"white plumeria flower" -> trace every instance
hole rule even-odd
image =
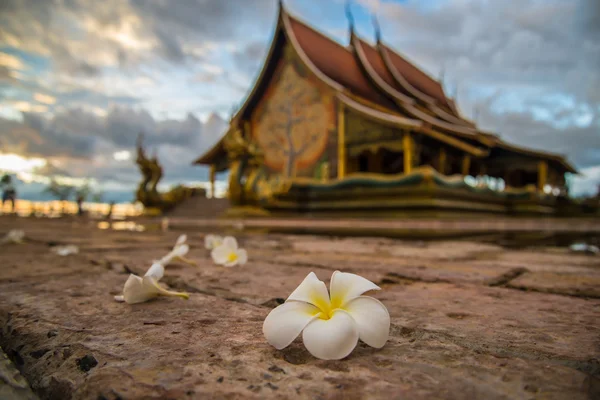
[[[60,256],[67,256],[73,254],[78,254],[79,250],[78,246],[74,245],[66,245],[64,246],[56,246],[51,249],[55,253]]]
[[[211,256],[214,262],[225,267],[232,267],[238,264],[243,265],[248,261],[247,253],[245,249],[238,248],[236,238],[228,236],[223,239],[223,243],[219,246],[213,249],[211,253]]]
[[[0,244],[14,243],[18,244],[22,244],[24,241],[25,234],[23,230],[10,230],[0,242]]]
[[[164,275],[164,266],[156,261],[149,269],[146,273],[143,278],[133,274],[130,275],[124,286],[123,295],[117,296],[114,297],[116,301],[132,304],[141,303],[159,296],[181,297],[187,300],[190,296],[186,293],[175,292],[167,290],[161,287],[158,282]]]
[[[335,271],[331,277],[330,295],[325,285],[312,271],[288,298],[285,303],[272,310],[264,321],[263,332],[268,342],[279,350],[285,348],[302,332],[303,342],[308,351],[315,357],[326,360],[337,360],[348,356],[356,346],[359,338],[370,347],[382,348],[389,338],[390,317],[387,309],[379,300],[361,294],[371,290],[381,290],[378,286],[366,279],[354,274]]]
[[[179,236],[174,247],[172,251],[165,256],[159,260],[154,262],[166,266],[174,260],[179,260],[192,265],[196,265],[196,263],[184,257],[189,251],[189,245],[186,244],[187,239],[187,235],[183,235]]]
[[[212,250],[217,247],[219,247],[222,243],[223,245],[223,237],[218,235],[209,234],[205,236],[205,248],[208,250]]]

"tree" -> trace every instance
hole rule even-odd
[[[92,196],[92,201],[96,203],[102,203],[103,201],[104,193],[101,191],[97,191],[99,192],[95,192]]]
[[[299,75],[292,64],[286,64],[283,69],[279,80],[272,89],[272,94],[267,98],[266,103],[257,123],[256,136],[259,145],[264,149],[265,157],[265,163],[271,168],[283,172],[284,177],[295,177],[298,168],[308,167],[317,162],[325,149],[331,124],[332,105],[330,100],[324,97],[316,87]]]
[[[56,180],[52,179],[50,183],[43,192],[48,193],[54,197],[61,202],[61,211],[65,210],[64,209],[64,201],[68,200],[70,196],[71,197],[75,190],[75,186],[60,183]]]
[[[92,190],[89,182],[86,182],[86,183],[78,187],[73,187],[73,190],[76,198],[81,198],[84,202],[91,194],[92,196]]]

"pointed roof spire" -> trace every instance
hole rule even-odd
[[[346,16],[349,22],[349,27],[350,35],[353,36],[354,34],[354,19],[351,11],[350,4],[350,0],[347,0],[345,6],[345,10]]]
[[[375,32],[376,40],[377,43],[379,44],[381,41],[381,29],[376,14],[373,14],[372,16],[372,20]]]

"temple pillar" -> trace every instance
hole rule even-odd
[[[447,155],[446,152],[445,148],[440,148],[438,166],[438,172],[441,174],[445,174],[446,168]]]
[[[538,164],[538,191],[543,192],[545,186],[547,182],[548,172],[548,165],[546,161],[540,161]]]
[[[339,180],[345,177],[346,169],[346,157],[345,134],[345,117],[344,108],[341,102],[338,102],[338,156],[337,175]]]
[[[462,161],[462,175],[465,176],[469,175],[471,159],[469,155],[464,155]]]
[[[211,164],[210,167],[210,171],[209,176],[210,182],[211,198],[215,198],[215,184],[216,170],[216,166],[215,164]]]
[[[413,150],[414,146],[413,139],[410,132],[406,131],[403,136],[403,146],[404,174],[409,174],[412,170],[413,160],[412,162]]]

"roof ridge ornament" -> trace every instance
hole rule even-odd
[[[354,36],[354,18],[352,14],[350,4],[350,0],[347,0],[345,6],[345,11],[349,24],[349,30],[351,38]]]
[[[379,44],[381,43],[381,28],[376,14],[374,13],[373,12],[372,18],[372,22],[374,27],[376,40],[376,43]]]

